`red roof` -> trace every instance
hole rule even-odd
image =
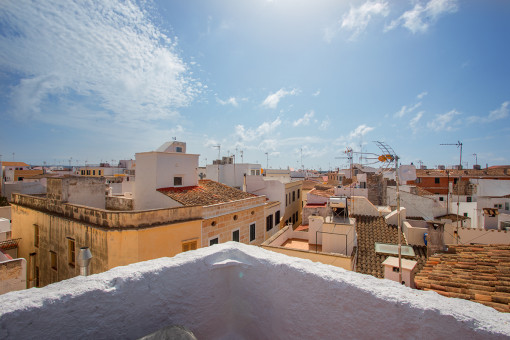
[[[254,197],[256,196],[211,180],[200,180],[198,186],[174,187],[156,189],[161,193],[186,206],[203,206],[229,202]]]

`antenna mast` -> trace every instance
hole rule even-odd
[[[462,168],[462,151],[463,143],[459,141],[458,142],[454,144],[452,143],[447,143],[439,144],[444,146],[449,145],[460,147],[460,155],[459,170],[463,169]]]

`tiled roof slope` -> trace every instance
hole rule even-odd
[[[186,206],[205,206],[215,204],[224,203],[254,197],[256,196],[223,184],[210,180],[199,180],[199,186],[177,187],[161,188],[156,190]]]
[[[384,269],[382,264],[389,255],[385,254],[379,254],[375,252],[375,242],[381,243],[398,244],[398,236],[397,227],[386,223],[383,217],[361,216],[356,216],[356,229],[358,241],[358,257],[356,271],[360,273],[367,274],[380,278],[384,278]],[[416,256],[414,257],[406,257],[404,258],[418,261],[417,266],[418,270],[422,268],[426,260],[426,247],[413,246]],[[402,243],[405,244],[405,240],[402,233]]]
[[[329,197],[334,196],[334,189],[333,187],[323,186],[317,186],[309,192],[309,194],[329,198]]]
[[[444,296],[471,300],[492,307],[501,312],[510,312],[510,245],[449,245],[450,253],[437,254],[429,258],[424,268],[414,278],[417,289],[432,290]]]

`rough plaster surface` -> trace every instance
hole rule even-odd
[[[177,255],[173,258],[163,258],[115,268],[107,272],[87,277],[78,277],[42,288],[8,293],[0,297],[0,338],[32,339],[59,338],[136,339],[173,324],[179,324],[193,331],[198,339],[315,339],[362,338],[392,339],[396,338],[445,339],[503,338],[510,336],[510,315],[473,302],[443,297],[435,293],[413,290],[393,282],[305,260],[289,257],[252,246],[230,242]]]

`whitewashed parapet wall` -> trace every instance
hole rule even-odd
[[[411,338],[426,339],[496,339],[510,336],[510,315],[470,301],[443,297],[433,292],[417,291],[400,285],[395,282],[347,271],[339,268],[290,257],[251,246],[231,242],[180,254],[172,258],[164,258],[130,265],[87,277],[78,277],[42,288],[8,293],[0,297],[0,338],[25,339],[38,338],[136,339],[169,325],[178,324],[190,329],[200,339],[244,338],[249,339],[336,339],[341,338],[364,339],[370,338],[379,339]]]

